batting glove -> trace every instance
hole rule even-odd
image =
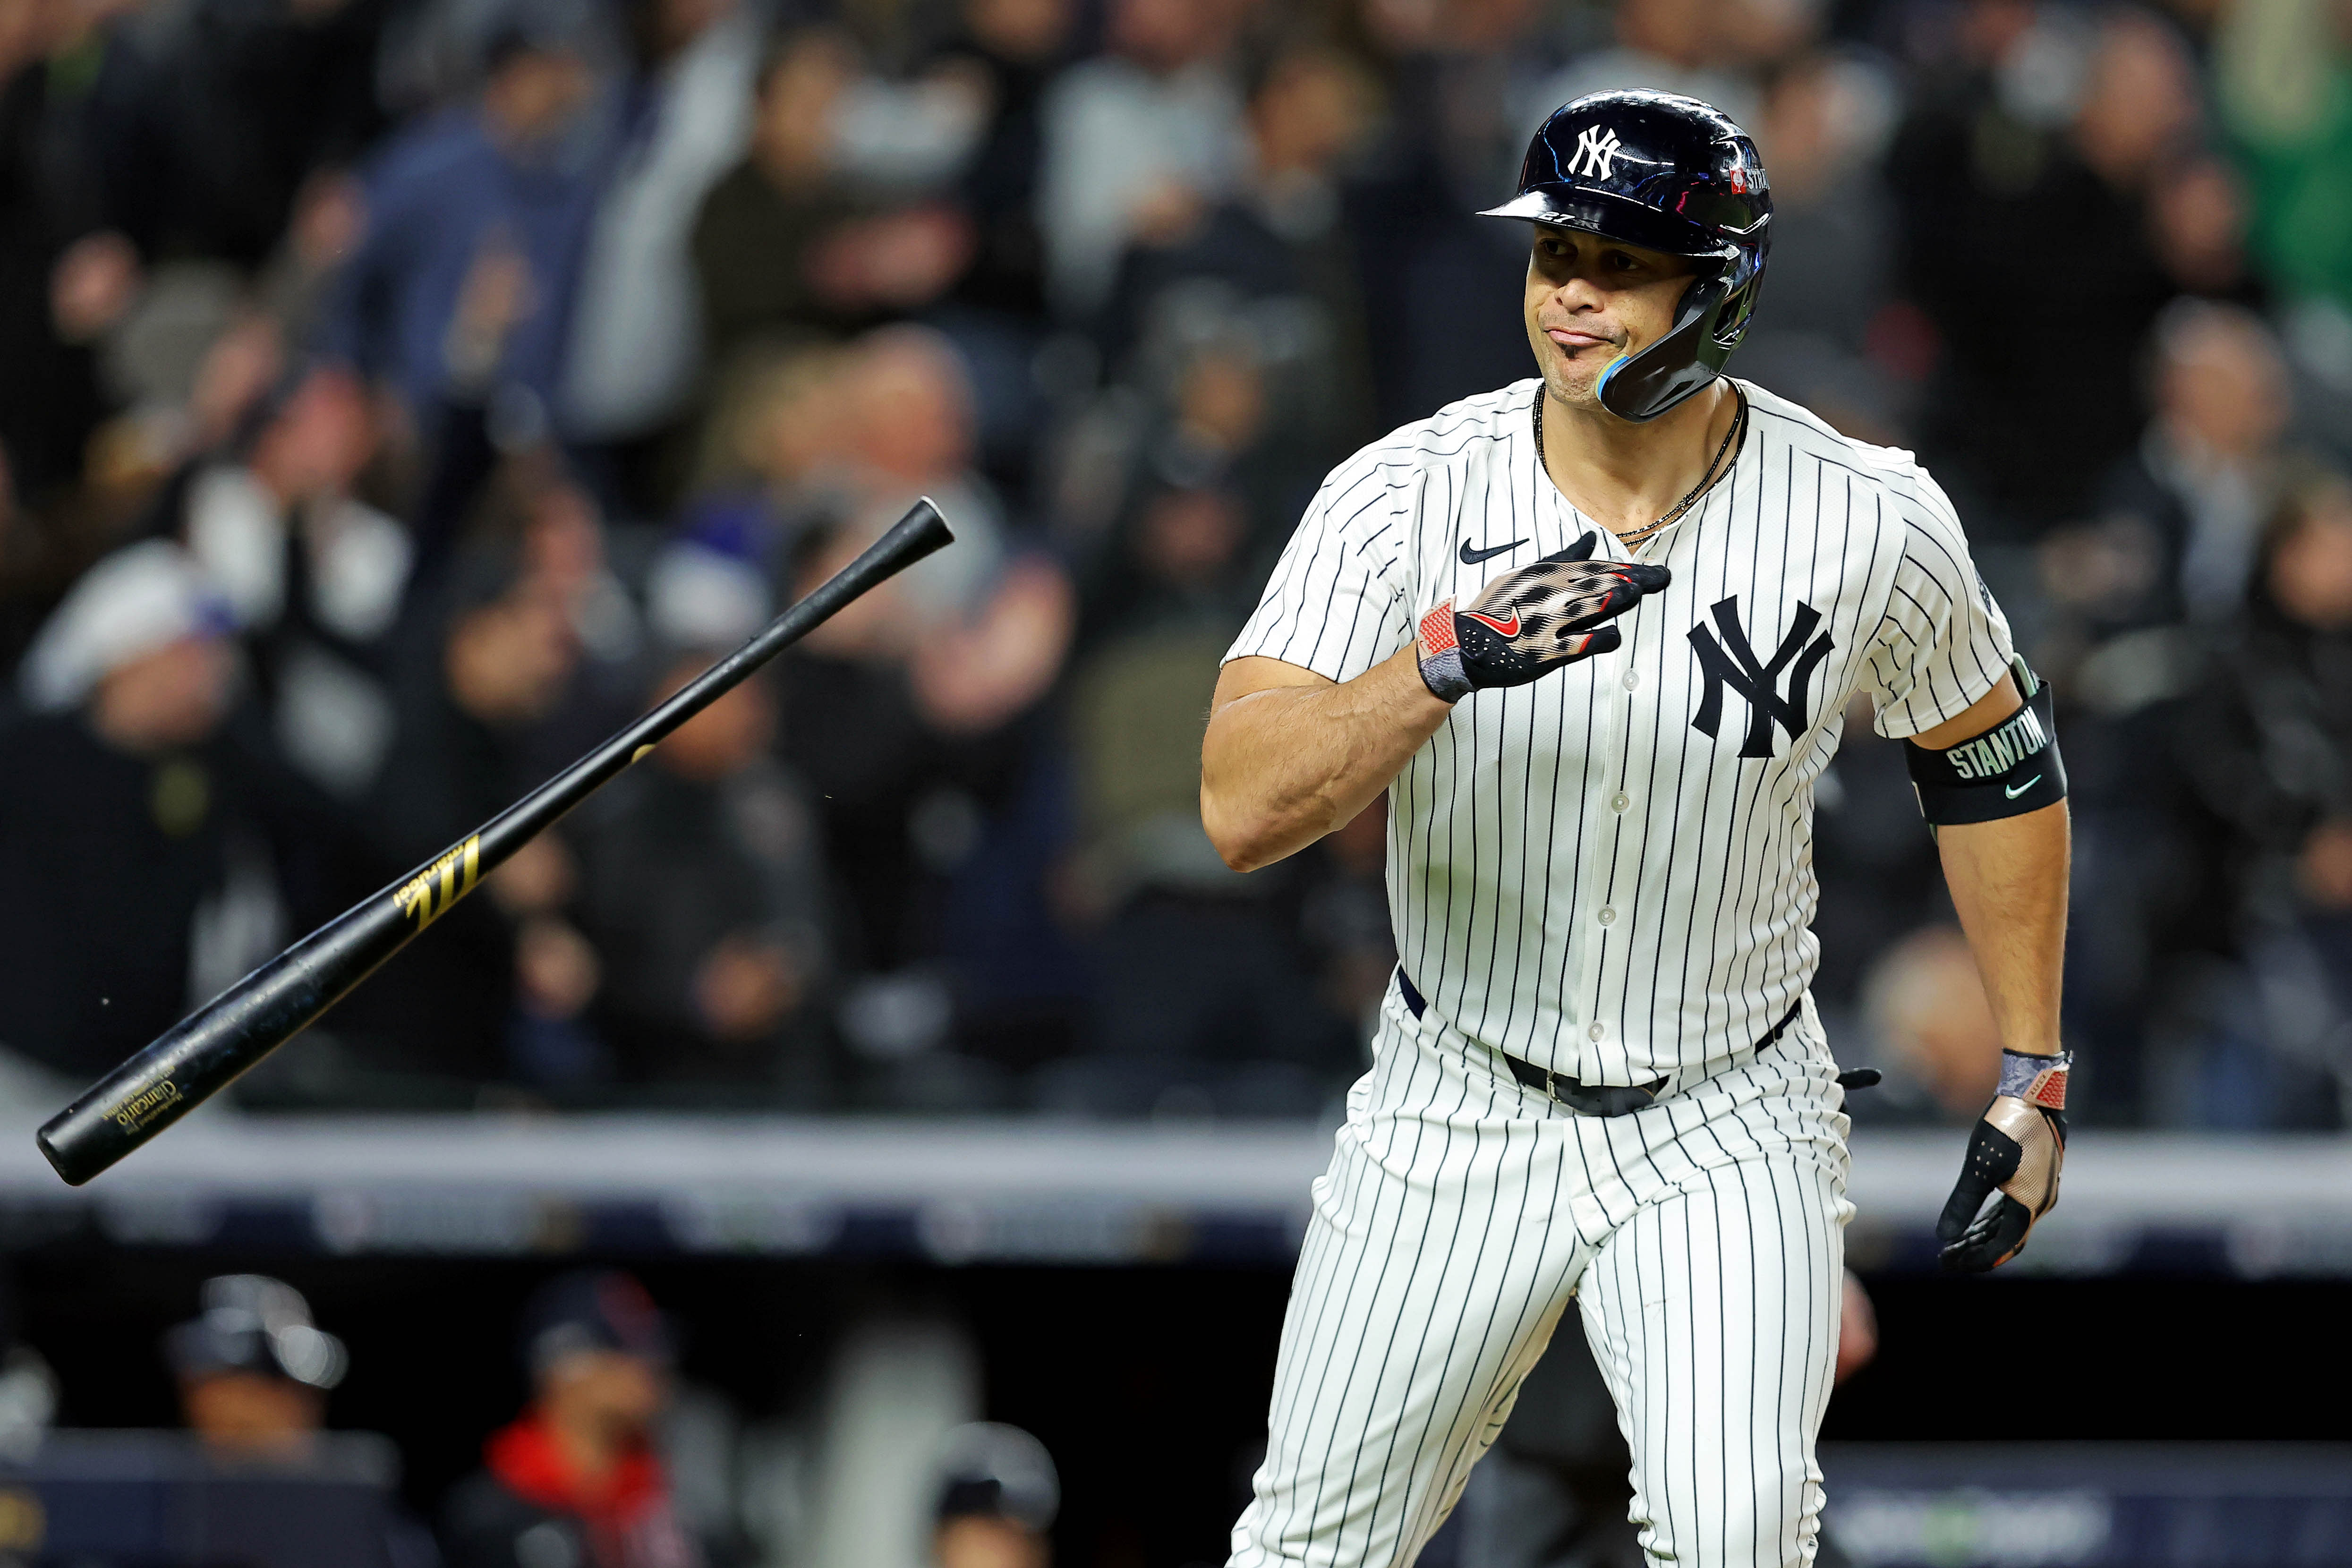
[[[2030,1229],[2057,1201],[2066,1136],[2064,1104],[2072,1055],[2037,1056],[2004,1051],[1998,1094],[1972,1132],[1962,1173],[1937,1226],[1943,1267],[1955,1272],[1983,1272],[2007,1262],[2022,1249]],[[1988,1206],[1985,1200],[1998,1191],[1998,1201]]]
[[[1571,661],[1618,648],[1622,634],[1608,622],[1670,583],[1670,574],[1664,566],[1591,561],[1598,532],[1589,530],[1574,545],[1489,581],[1468,606],[1458,611],[1449,598],[1421,617],[1418,637],[1419,671],[1432,693],[1450,704],[1476,689],[1524,685]]]

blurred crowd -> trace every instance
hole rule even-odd
[[[1717,102],[1758,136],[1777,203],[1769,288],[1736,372],[1809,405],[1852,436],[1916,448],[1952,493],[2024,649],[2057,689],[2074,784],[2077,877],[2067,1005],[2088,1117],[2128,1125],[2340,1126],[2352,1078],[2352,8],[2338,0],[0,0],[0,983],[9,1072],[47,1089],[95,1076],[278,947],[442,849],[741,639],[930,495],[960,542],[844,613],[538,841],[239,1092],[251,1106],[646,1105],[1044,1111],[1169,1117],[1318,1115],[1354,1073],[1391,964],[1378,810],[1274,870],[1231,874],[1197,822],[1197,740],[1217,663],[1322,474],[1381,430],[1525,374],[1521,230],[1470,216],[1510,189],[1528,132],[1558,102],[1601,85],[1665,86]],[[1853,722],[1818,804],[1824,1006],[1842,1056],[1888,1068],[1878,1117],[1973,1116],[1989,1082],[1982,1008],[1895,748]]]
[[[1061,1480],[1045,1446],[1022,1428],[976,1419],[979,1394],[969,1331],[942,1317],[887,1317],[836,1348],[816,1407],[749,1431],[728,1396],[683,1379],[677,1361],[681,1328],[626,1271],[582,1268],[547,1278],[524,1304],[513,1340],[526,1395],[512,1419],[479,1439],[478,1463],[418,1515],[398,1495],[400,1455],[362,1469],[380,1506],[300,1514],[295,1493],[234,1490],[258,1477],[350,1489],[356,1474],[337,1454],[383,1452],[386,1438],[340,1432],[329,1408],[352,1362],[344,1342],[319,1327],[302,1293],[268,1275],[227,1274],[203,1282],[193,1315],[161,1336],[162,1369],[173,1384],[184,1438],[165,1447],[151,1433],[130,1433],[110,1464],[58,1468],[125,1515],[173,1511],[142,1508],[137,1452],[177,1452],[176,1475],[230,1484],[211,1506],[234,1542],[247,1520],[296,1504],[308,1534],[260,1533],[268,1545],[241,1562],[404,1568],[740,1568],[805,1562],[835,1568],[1049,1568]],[[0,1316],[0,1474],[19,1486],[56,1478],[43,1464],[65,1391],[47,1362]],[[150,1540],[139,1560],[193,1562]],[[220,1543],[170,1542],[215,1562]]]

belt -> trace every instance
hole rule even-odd
[[[1655,1103],[1667,1080],[1664,1076],[1642,1086],[1586,1085],[1577,1079],[1536,1066],[1505,1052],[1499,1052],[1515,1079],[1581,1115],[1614,1117],[1633,1113]],[[1417,1020],[1424,1016],[1428,1004],[1400,967],[1397,975],[1400,997]],[[1801,998],[1756,1042],[1752,1049],[1759,1052],[1776,1041],[1800,1016]]]

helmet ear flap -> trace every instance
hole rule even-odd
[[[1741,268],[1744,277],[1735,275],[1730,284],[1731,292],[1717,309],[1712,336],[1713,344],[1727,357],[1742,341],[1759,296],[1763,268],[1759,264],[1750,268]]]
[[[1752,283],[1741,289],[1737,297],[1729,300],[1719,309],[1716,326],[1712,335],[1714,344],[1727,355],[1742,340],[1755,304],[1756,289]]]
[[[1664,336],[1634,354],[1619,357],[1605,367],[1594,390],[1603,407],[1620,417],[1637,423],[1653,420],[1715,380],[1729,351],[1716,344],[1712,327],[1725,305],[1727,288],[1720,278],[1701,278],[1686,289],[1673,326]]]

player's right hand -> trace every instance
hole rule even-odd
[[[1574,660],[1616,649],[1622,640],[1618,627],[1605,624],[1671,582],[1667,567],[1592,560],[1598,532],[1589,530],[1575,544],[1527,566],[1504,574],[1486,584],[1470,604],[1458,611],[1449,598],[1421,617],[1418,637],[1419,670],[1431,692],[1450,703],[1477,689],[1524,685]]]
[[[1961,1175],[1937,1225],[1942,1267],[1955,1272],[1982,1272],[2000,1266],[2021,1251],[2030,1229],[2057,1201],[2066,1136],[2064,1105],[2070,1058],[2032,1056],[2004,1051],[2001,1088],[1972,1133]]]

